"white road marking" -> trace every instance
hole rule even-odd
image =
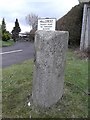
[[[1,55],[6,54],[14,53],[18,52],[22,52],[24,50],[13,50],[15,51],[11,51],[0,53]]]

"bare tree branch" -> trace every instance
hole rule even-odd
[[[31,13],[27,15],[26,17],[26,21],[31,27],[32,25],[32,29],[37,29],[38,21],[38,15],[34,14],[35,13]]]

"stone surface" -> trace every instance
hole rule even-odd
[[[82,27],[81,37],[80,48],[81,51],[90,51],[90,4],[84,4],[83,18]]]
[[[57,102],[61,97],[63,93],[64,81],[64,74],[65,66],[66,52],[68,44],[68,39],[69,35],[67,31],[61,31],[63,32],[57,31],[36,31],[35,38],[35,43],[36,59],[34,69],[33,85],[32,96],[33,101],[34,105],[42,107],[49,107]]]
[[[79,0],[79,2],[84,3],[90,2],[90,0]]]
[[[90,6],[89,4],[88,11],[88,49],[90,53]]]

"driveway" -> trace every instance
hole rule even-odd
[[[7,47],[3,47],[2,49],[2,53],[0,52],[2,56],[2,66],[3,68],[11,65],[14,64],[20,63],[26,60],[30,59],[34,57],[34,44],[30,42],[17,42],[13,45],[15,46]]]

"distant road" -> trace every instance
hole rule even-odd
[[[28,42],[16,42],[14,46],[8,47],[3,47],[2,49],[2,53],[0,50],[0,57],[2,54],[2,65],[3,69],[5,67],[7,67],[13,64],[17,64],[29,59],[33,58],[34,56],[34,43]]]

